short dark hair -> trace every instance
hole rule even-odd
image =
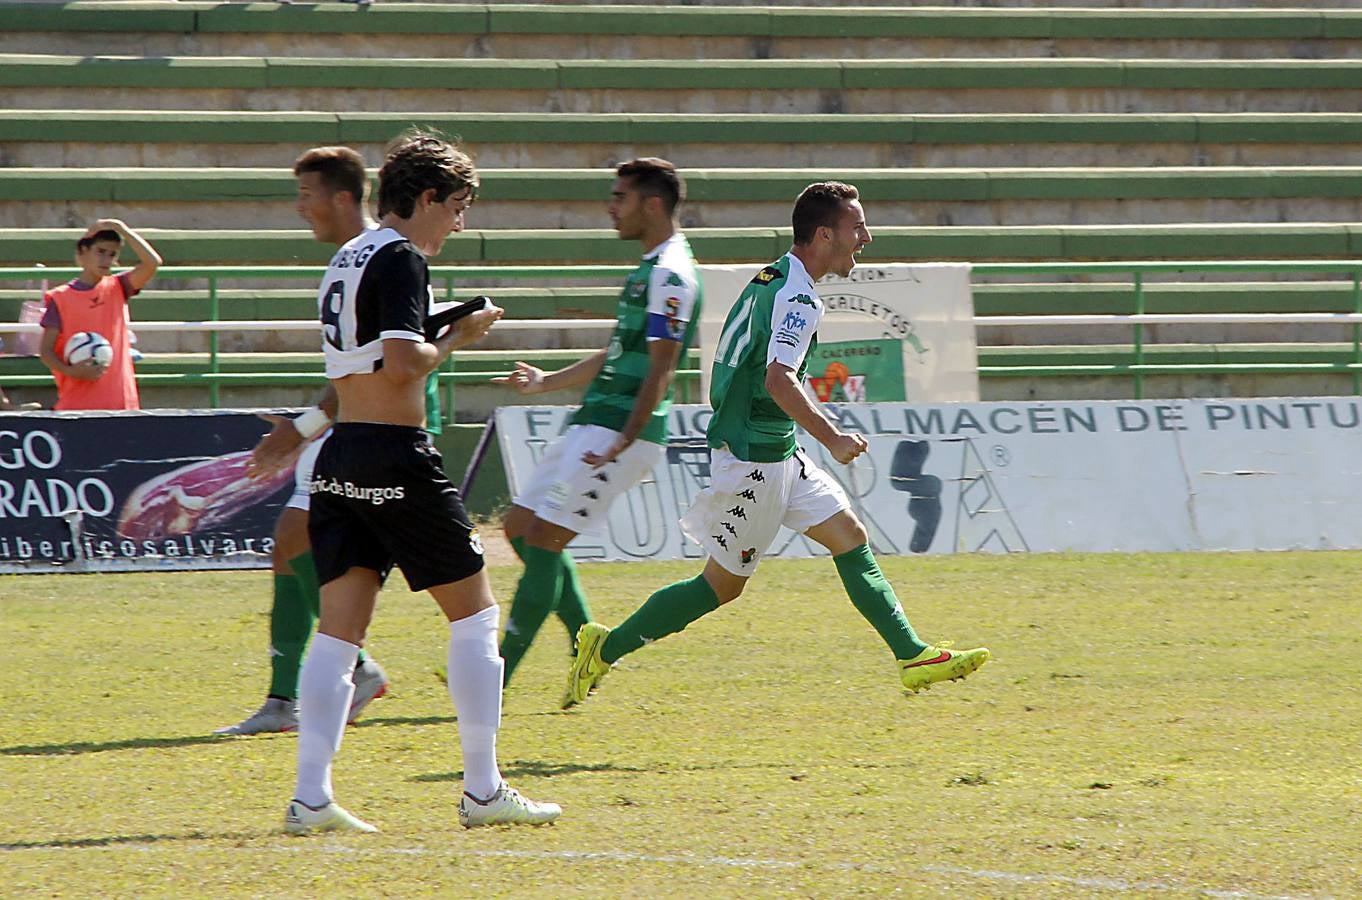
[[[617,166],[616,171],[617,176],[631,179],[632,186],[640,193],[647,196],[656,196],[662,199],[668,215],[672,215],[677,207],[685,198],[685,183],[674,164],[664,159],[653,157],[632,159]]]
[[[92,246],[98,242],[110,242],[121,245],[122,239],[119,233],[112,229],[103,229],[86,235],[77,240],[76,245],[77,252],[82,251]]]
[[[436,189],[436,202],[442,202],[455,192],[468,188],[470,202],[475,199],[480,182],[475,165],[457,142],[432,131],[411,129],[401,135],[389,145],[379,177],[378,213],[380,217],[391,213],[405,219],[413,215],[416,200],[428,189]]]
[[[795,244],[804,245],[812,241],[818,227],[835,226],[844,203],[860,198],[856,186],[836,181],[809,184],[800,194],[795,203],[792,213],[792,224]]]
[[[295,177],[308,173],[317,173],[323,185],[331,192],[345,191],[350,193],[357,204],[362,203],[368,178],[364,159],[356,150],[344,146],[327,146],[310,149],[298,157],[292,170]]]

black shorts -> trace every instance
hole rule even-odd
[[[384,580],[394,564],[401,569],[412,592],[473,576],[484,568],[483,548],[456,489],[444,474],[440,455],[424,430],[415,427],[365,423],[338,423],[317,458],[312,480],[309,532],[319,583],[324,584],[342,576],[352,567],[372,569]]]

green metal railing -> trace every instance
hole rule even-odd
[[[980,377],[1052,377],[1106,375],[1132,378],[1135,397],[1143,397],[1146,377],[1157,375],[1196,374],[1285,374],[1309,372],[1347,372],[1351,377],[1354,394],[1362,393],[1362,261],[1238,260],[1230,261],[1128,262],[1053,262],[983,263],[972,266],[975,281],[1014,276],[1129,276],[1136,319],[1129,322],[1132,338],[1128,363],[979,366]],[[1351,282],[1351,354],[1347,362],[1182,363],[1177,364],[1150,362],[1145,325],[1137,318],[1146,314],[1149,276],[1177,273],[1338,273]],[[455,299],[455,285],[490,280],[527,282],[616,284],[633,269],[628,266],[445,266],[432,268],[432,279],[447,299]],[[320,266],[226,266],[180,267],[162,267],[157,277],[160,284],[173,280],[207,280],[208,322],[223,322],[220,288],[224,281],[316,281],[326,270]],[[219,331],[209,329],[207,372],[138,374],[140,385],[206,385],[212,407],[219,406],[221,385],[323,384],[322,373],[239,373],[222,371]],[[75,268],[0,268],[0,286],[15,281],[61,281],[79,274]],[[458,352],[450,356],[439,375],[446,402],[452,403],[453,385],[486,380],[487,372],[458,372]],[[51,384],[49,375],[0,375],[0,385]],[[688,368],[677,373],[691,380],[700,373]],[[1205,322],[1215,322],[1214,314],[1207,314]]]

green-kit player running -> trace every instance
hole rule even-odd
[[[795,444],[796,425],[822,444],[839,464],[849,464],[868,448],[864,436],[842,432],[802,386],[824,307],[813,285],[829,271],[847,277],[855,265],[855,255],[872,240],[856,188],[837,181],[809,185],[798,198],[792,212],[794,243],[789,253],[756,275],[730,310],[716,348],[710,388],[713,415],[707,433],[711,454],[711,482],[680,522],[685,533],[704,547],[709,557],[701,575],[663,588],[614,630],[590,622],[581,629],[563,706],[583,702],[617,660],[645,644],[672,634],[741,594],[782,524],[827,547],[853,604],[885,640],[896,658],[904,687],[912,693],[940,681],[965,677],[989,659],[988,649],[954,650],[927,644],[917,636],[869,549],[867,533],[840,487]]]
[[[555,610],[574,637],[590,617],[574,563],[565,546],[580,533],[598,533],[604,525],[612,502],[652,471],[664,454],[676,364],[693,337],[703,297],[700,280],[688,242],[677,226],[676,209],[684,197],[684,183],[672,163],[651,157],[622,163],[617,169],[608,210],[621,239],[638,241],[645,252],[639,267],[627,278],[617,306],[617,322],[608,348],[551,374],[519,361],[511,375],[494,379],[526,395],[590,384],[568,430],[545,454],[504,520],[505,534],[525,564],[500,648],[507,682],[548,615]]]

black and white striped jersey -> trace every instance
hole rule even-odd
[[[424,320],[434,306],[426,257],[404,237],[389,227],[365,231],[342,246],[331,261],[320,286],[318,296],[327,378],[335,379],[354,374],[371,373],[382,367],[383,339],[424,341]]]

